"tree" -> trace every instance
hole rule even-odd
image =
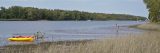
[[[149,12],[149,16],[148,17],[151,23],[152,22],[159,22],[160,20],[160,0],[143,0],[146,5]]]
[[[66,10],[54,9],[56,10],[48,9],[42,9],[31,7],[26,7],[16,6],[12,6],[8,8],[2,7],[0,9],[0,19],[9,19],[13,20],[11,19],[15,20],[13,19],[22,20],[116,20],[114,19],[122,20],[135,20],[135,18],[137,18],[137,16],[130,15],[126,15],[122,14],[121,15],[117,14],[112,14],[98,13],[94,13],[79,11],[75,10],[71,11],[70,10]],[[145,18],[143,17],[138,17],[139,18]],[[141,19],[143,20],[145,19]]]

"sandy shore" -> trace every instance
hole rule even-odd
[[[130,26],[131,27],[141,29],[153,31],[160,31],[160,24],[152,23],[145,23],[147,24],[142,24]]]

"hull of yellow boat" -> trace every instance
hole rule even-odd
[[[34,41],[34,38],[8,38],[9,41]]]

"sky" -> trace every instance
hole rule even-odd
[[[70,10],[76,10],[90,12],[104,13],[108,13],[113,14],[111,13],[118,14],[128,14],[132,15],[141,16],[147,17],[148,16],[148,12],[144,3],[143,4],[143,0],[0,0],[0,6],[6,7],[15,6],[33,7],[42,8],[51,9],[55,9]]]

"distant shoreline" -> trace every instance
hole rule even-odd
[[[0,19],[0,21],[27,21],[29,20],[21,19]]]
[[[4,20],[13,21],[18,20],[16,21],[27,20],[32,20],[30,21],[35,20],[146,20],[146,17],[133,15],[127,14],[113,14],[101,13],[91,12],[87,12],[75,10],[69,10],[53,9],[44,9],[32,7],[28,7],[16,6],[12,6],[8,8],[3,7],[1,7],[5,9],[1,10],[0,11],[0,19]]]
[[[0,19],[0,21],[113,21],[111,20],[31,20],[19,19]],[[112,20],[115,21],[138,21],[136,20]]]

